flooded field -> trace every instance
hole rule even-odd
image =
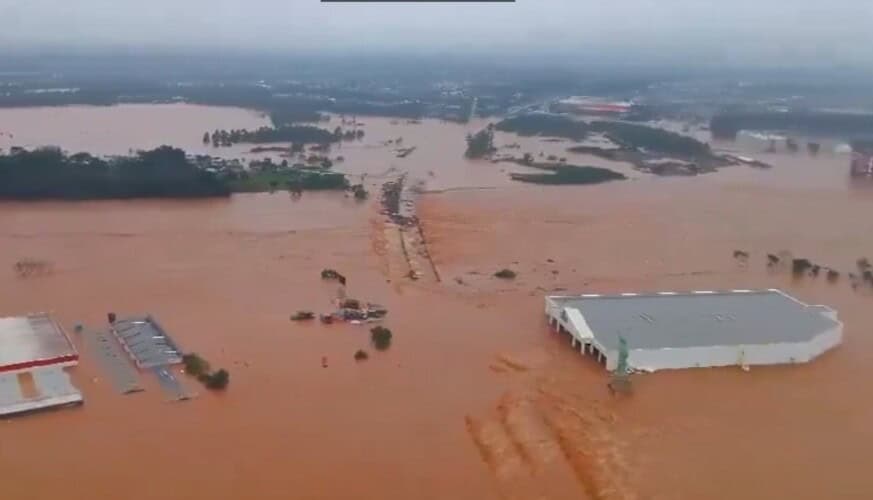
[[[82,363],[70,371],[86,402],[83,407],[0,421],[0,478],[4,494],[16,499],[126,497],[134,500],[179,498],[598,499],[866,498],[873,485],[864,463],[873,442],[873,401],[859,385],[873,356],[873,341],[867,334],[873,295],[852,291],[845,278],[837,284],[767,272],[764,255],[784,250],[848,272],[860,256],[873,257],[873,191],[849,183],[845,157],[770,154],[771,171],[737,167],[695,178],[655,178],[603,160],[596,164],[634,173],[634,180],[587,187],[533,187],[508,181],[509,165],[463,159],[464,134],[485,124],[408,123],[364,117],[365,141],[342,146],[343,170],[377,181],[403,171],[433,192],[420,197],[417,208],[428,248],[443,281],[407,280],[375,199],[363,203],[332,193],[238,195],[226,200],[0,204],[0,316],[47,310],[69,329],[77,322],[102,327],[107,312],[155,314],[185,350],[195,351],[232,374],[226,393],[209,393],[193,380],[177,374],[199,397],[187,402],[165,403],[155,379],[141,376],[146,392],[120,396],[81,341]],[[603,369],[547,330],[541,297],[553,290],[599,291],[782,287],[807,302],[834,306],[845,324],[845,344],[808,365],[751,369],[705,369],[636,376],[631,398],[611,398]],[[13,133],[17,145],[49,143],[104,154],[164,143],[195,149],[205,128],[255,127],[264,120],[251,112],[172,105],[172,112],[144,107],[94,108],[111,127],[65,116],[24,133],[44,110],[0,110],[0,129]],[[388,352],[373,352],[364,326],[291,323],[288,316],[297,309],[329,310],[338,288],[318,276],[328,266],[348,276],[348,295],[386,304],[395,340]],[[567,144],[498,134],[497,144],[520,143],[518,151],[566,156],[571,163],[588,164],[587,158],[564,154]],[[15,261],[29,258],[52,262],[52,274],[21,279],[12,272]],[[400,136],[417,151],[401,159],[383,141]],[[490,276],[504,266],[519,272],[509,283]],[[731,258],[735,248],[752,254],[747,266]],[[370,349],[370,360],[358,363],[351,357],[358,348]],[[93,139],[101,127],[117,134],[113,139]],[[187,130],[165,134],[164,120]],[[55,112],[84,113],[78,107]]]
[[[165,144],[182,148],[193,154],[210,153],[212,148],[202,144],[203,133],[208,130],[231,128],[256,128],[270,124],[269,118],[254,111],[237,108],[225,108],[179,104],[126,104],[115,106],[83,106],[0,109],[0,148],[8,150],[12,146],[31,148],[43,146],[56,146],[73,153],[82,151],[102,155],[123,155],[132,150],[151,149]],[[242,152],[242,147],[233,153]]]

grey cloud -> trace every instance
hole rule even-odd
[[[251,49],[362,49],[507,50],[558,51],[566,53],[590,53],[598,51],[623,51],[628,54],[654,54],[667,57],[678,52],[689,56],[719,54],[727,58],[754,60],[772,57],[831,58],[873,65],[867,48],[873,23],[873,3],[869,0],[833,0],[828,2],[807,0],[519,0],[513,4],[460,3],[428,4],[371,3],[367,4],[324,4],[316,0],[0,0],[0,13],[3,19],[0,44],[16,48],[42,44],[88,46],[108,44],[148,47],[237,47]]]

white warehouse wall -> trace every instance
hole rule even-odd
[[[628,362],[630,366],[638,369],[651,370],[703,367],[732,366],[740,364],[741,354],[743,364],[752,365],[780,364],[806,362],[839,344],[842,339],[842,326],[840,325],[804,343],[779,343],[755,345],[719,346],[654,349],[632,349],[629,353]],[[610,352],[607,367],[615,364],[613,358],[616,354]]]

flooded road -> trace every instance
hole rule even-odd
[[[873,342],[866,333],[873,296],[852,291],[844,277],[837,285],[765,271],[765,254],[786,250],[846,273],[860,256],[873,256],[873,192],[848,182],[843,156],[772,155],[770,171],[738,167],[695,178],[659,178],[637,174],[634,180],[587,187],[528,186],[507,181],[509,165],[463,159],[464,134],[485,124],[408,123],[364,117],[365,141],[342,146],[343,170],[377,179],[391,167],[427,184],[418,208],[428,248],[443,282],[412,282],[393,270],[376,199],[360,203],[336,193],[238,195],[226,200],[0,203],[0,317],[47,309],[69,329],[78,322],[101,327],[108,313],[154,313],[182,346],[231,371],[227,393],[207,393],[196,381],[177,375],[200,396],[188,402],[165,403],[155,380],[141,375],[146,392],[120,396],[81,342],[83,362],[71,371],[87,402],[83,407],[0,421],[0,483],[6,496],[17,499],[125,497],[133,499],[241,498],[534,499],[866,498],[873,485],[865,466],[872,439],[873,401],[859,385],[873,357]],[[845,324],[844,344],[809,365],[765,368],[684,370],[635,377],[632,398],[610,398],[603,369],[548,331],[542,313],[542,296],[554,290],[573,292],[781,287],[805,301],[834,306]],[[371,350],[365,326],[291,323],[288,316],[298,309],[329,311],[338,288],[318,276],[322,268],[336,268],[348,277],[348,295],[387,305],[395,342],[387,353]],[[562,153],[570,144],[497,134],[498,144],[520,143],[519,151],[567,156],[571,164],[587,161]],[[161,119],[127,141],[95,151],[106,153],[173,139],[159,134]],[[184,107],[175,122],[190,122],[192,137],[173,144],[195,147],[207,125],[200,108]],[[20,280],[11,269],[16,261],[27,258],[51,261],[54,274]],[[400,159],[384,141],[399,136],[417,151]],[[241,111],[222,127],[256,126],[257,116]],[[519,272],[510,283],[490,276],[504,266]],[[731,258],[735,248],[752,254],[746,267]],[[45,138],[60,144],[64,131],[47,127]],[[370,360],[356,364],[352,353],[361,348],[370,350]],[[6,111],[0,109],[0,128],[9,128]]]

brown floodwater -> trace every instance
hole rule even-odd
[[[464,134],[481,126],[364,118],[365,142],[342,145],[343,170],[378,179],[394,166],[435,191],[419,199],[419,215],[442,282],[411,282],[393,269],[375,200],[362,204],[335,193],[238,195],[224,200],[0,203],[0,316],[48,310],[71,330],[75,322],[101,326],[107,312],[156,314],[185,350],[195,351],[232,374],[226,393],[209,393],[193,380],[177,375],[200,396],[188,402],[166,402],[152,376],[142,373],[146,392],[119,396],[82,343],[82,363],[71,371],[87,402],[83,407],[0,421],[0,483],[4,498],[232,499],[245,498],[515,499],[646,498],[866,498],[873,485],[865,467],[873,441],[873,401],[862,388],[873,345],[864,327],[873,320],[871,293],[853,292],[847,282],[797,281],[765,270],[765,254],[786,250],[847,272],[873,248],[873,191],[848,183],[845,157],[770,154],[771,171],[737,167],[695,178],[658,178],[634,173],[634,180],[587,187],[533,187],[507,181],[510,164],[463,160]],[[846,326],[844,344],[807,366],[688,370],[636,376],[632,397],[610,398],[603,370],[547,330],[542,313],[543,294],[560,289],[575,292],[781,286],[805,301],[835,306]],[[18,110],[14,123],[0,109],[0,128],[20,138],[33,126],[28,142],[108,153],[163,143],[196,147],[203,130],[229,112],[221,127],[256,126],[262,118],[246,111],[174,105],[170,107],[63,108],[38,131],[44,110]],[[387,352],[372,351],[364,326],[291,323],[287,317],[297,309],[330,310],[337,286],[319,279],[325,266],[347,275],[349,295],[387,305],[395,342]],[[588,159],[562,153],[570,144],[497,134],[498,144],[520,143],[522,152],[564,155],[574,164]],[[14,276],[13,263],[26,257],[53,262],[53,274],[24,279]],[[401,160],[382,141],[399,136],[419,149]],[[518,279],[508,283],[489,276],[502,266],[518,270]],[[185,140],[163,130],[165,120],[194,134]],[[745,267],[731,258],[734,248],[751,252]],[[370,360],[357,364],[351,356],[359,347],[370,351]],[[114,139],[95,139],[96,130],[112,131]],[[93,120],[69,117],[87,111]]]

